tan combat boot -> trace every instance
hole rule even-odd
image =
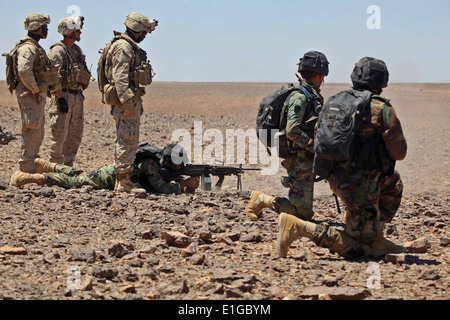
[[[245,209],[247,214],[252,220],[257,221],[261,216],[261,212],[264,208],[268,208],[273,210],[273,202],[276,198],[272,196],[269,196],[259,191],[253,191],[251,195],[249,203]]]
[[[35,183],[39,185],[43,185],[45,181],[45,176],[42,174],[32,174],[19,171],[17,171],[11,176],[10,185],[14,187],[20,187],[27,184]]]
[[[115,187],[114,191],[118,193],[134,193],[138,194],[143,193],[147,193],[145,192],[147,191],[138,184],[134,184],[131,180],[128,174],[123,174],[125,175],[118,175],[116,180]]]
[[[46,161],[47,160],[37,158],[37,159],[34,160],[34,167],[37,173],[47,173],[56,172],[56,168],[58,165],[57,163],[53,163]]]
[[[385,222],[378,222],[377,231],[377,235],[375,241],[370,245],[370,249],[368,249],[368,257],[379,257],[389,253],[402,253],[406,251],[406,248],[400,245],[398,245],[389,240],[384,237],[384,232]]]
[[[277,242],[277,250],[280,258],[286,258],[288,250],[293,241],[302,237],[306,237],[312,240],[316,238],[317,234],[317,225],[313,223],[302,220],[294,216],[285,213],[281,213],[279,217],[279,230]]]

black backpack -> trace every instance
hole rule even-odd
[[[287,87],[283,86],[270,94],[261,101],[256,120],[256,131],[258,138],[266,148],[268,153],[271,154],[270,148],[274,147],[278,141],[278,154],[280,158],[285,158],[287,154],[287,143],[285,135],[285,131],[287,122],[286,105],[286,101],[294,91],[303,91],[308,98],[308,103],[313,100],[308,91],[301,86],[295,86],[290,83]],[[275,145],[271,145],[273,141]]]
[[[151,145],[147,142],[140,142],[138,146],[136,153],[135,159],[134,163],[136,167],[140,162],[145,159],[151,159],[159,163],[159,162],[162,157],[163,149],[161,149],[152,145]]]
[[[347,167],[354,161],[361,147],[362,142],[361,135],[362,126],[364,122],[371,121],[365,118],[368,114],[373,93],[367,90],[357,90],[351,89],[339,93],[331,97],[323,106],[319,114],[316,133],[314,143],[315,152],[314,173],[324,178],[328,178],[329,172],[334,170],[332,163],[340,163]]]

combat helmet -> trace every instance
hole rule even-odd
[[[363,57],[355,66],[351,77],[354,87],[358,88],[375,89],[380,89],[388,87],[389,73],[386,65],[384,61],[375,58],[369,57]]]
[[[144,31],[148,33],[150,33],[155,30],[156,26],[158,25],[158,21],[154,20],[151,20],[143,14],[138,12],[134,12],[129,14],[126,18],[124,23],[126,27],[136,32],[140,32]]]
[[[50,24],[51,20],[49,15],[38,13],[32,13],[26,17],[24,22],[25,30],[30,31],[34,31],[38,30],[41,26],[48,24]]]
[[[303,70],[308,70],[316,72],[325,76],[328,76],[329,72],[329,63],[326,57],[323,53],[316,51],[310,51],[305,54],[300,60],[298,64],[299,67],[298,72],[305,71]]]
[[[80,30],[83,28],[84,22],[84,17],[68,17],[61,19],[58,24],[58,33],[59,33],[64,36],[71,34],[73,31]]]
[[[167,168],[175,166],[181,164],[187,164],[188,162],[187,151],[180,145],[174,144],[170,144],[163,149],[161,163],[163,167]]]

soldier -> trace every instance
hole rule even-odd
[[[387,87],[389,74],[384,62],[378,59],[365,57],[356,65],[352,74],[353,90],[373,92],[369,96],[370,108],[366,117],[367,121],[363,124],[361,136],[364,142],[354,161],[348,174],[342,163],[334,162],[329,166],[324,163],[315,161],[314,166],[315,172],[323,171],[321,175],[326,177],[332,191],[341,198],[346,205],[346,226],[344,231],[339,231],[325,223],[321,225],[305,221],[294,216],[284,213],[280,214],[279,223],[278,249],[280,257],[286,257],[289,246],[296,238],[307,237],[320,247],[328,248],[332,252],[349,259],[381,256],[387,253],[398,253],[406,251],[404,247],[395,244],[384,237],[383,232],[385,224],[391,222],[397,211],[402,200],[403,185],[399,174],[395,169],[395,161],[404,159],[407,151],[407,144],[403,134],[402,127],[394,109],[388,99],[380,96],[383,88]]]
[[[312,51],[305,54],[300,60],[298,72],[303,76],[299,79],[302,90],[293,92],[288,98],[286,104],[287,120],[286,133],[288,140],[288,156],[281,164],[287,171],[288,177],[282,177],[282,185],[289,189],[289,199],[270,196],[258,191],[253,191],[249,203],[246,208],[247,215],[253,220],[259,220],[263,208],[270,208],[278,213],[285,212],[309,221],[313,216],[313,195],[315,175],[312,173],[314,153],[314,128],[317,117],[317,107],[323,104],[323,98],[319,89],[323,83],[324,79],[329,73],[329,62],[324,54],[316,51]]]
[[[88,86],[90,81],[91,75],[86,65],[85,57],[80,47],[74,43],[81,40],[82,29],[84,22],[84,17],[74,18],[70,17],[59,20],[58,31],[65,39],[53,45],[50,49],[49,54],[49,58],[54,67],[58,69],[61,77],[61,83],[64,96],[68,102],[68,109],[58,107],[55,96],[51,98],[49,113],[51,122],[52,136],[52,142],[50,148],[50,162],[72,166],[81,143],[84,125],[84,97],[83,92]]]
[[[142,188],[131,181],[130,175],[133,170],[133,163],[139,140],[140,117],[143,111],[142,97],[145,93],[145,87],[152,82],[152,71],[147,59],[147,54],[136,45],[143,41],[148,34],[155,30],[158,22],[150,19],[140,13],[131,13],[126,18],[125,23],[126,29],[125,33],[114,32],[115,37],[104,54],[105,60],[104,74],[108,82],[108,88],[100,88],[105,94],[107,102],[112,106],[111,112],[115,120],[117,137],[115,147],[115,169],[117,177],[115,191],[120,192],[141,192]]]
[[[10,179],[13,184],[15,177],[19,172],[25,172],[34,173],[34,168],[33,162],[38,156],[39,150],[44,137],[45,109],[47,94],[49,92],[55,93],[57,97],[57,103],[62,108],[66,107],[67,103],[62,94],[59,81],[57,70],[52,67],[50,62],[44,49],[40,46],[39,41],[47,38],[50,19],[48,15],[38,13],[34,13],[27,16],[24,23],[28,35],[18,43],[13,51],[13,62],[14,78],[13,86],[9,89],[14,89],[17,97],[21,113],[22,123],[22,144],[21,148],[22,152],[19,162],[19,167],[20,171],[15,172]]]
[[[80,188],[83,186],[90,186],[96,189],[108,189],[113,190],[116,184],[117,174],[113,165],[106,165],[91,173],[87,173],[72,167],[48,162],[42,159],[36,159],[34,162],[37,174],[21,173],[16,180],[15,187],[20,187],[27,184],[34,183],[39,185],[58,186],[68,189],[75,188]],[[180,153],[186,154],[184,150],[180,147],[175,145],[168,145],[158,159],[142,158],[135,166],[132,176],[141,181],[147,188],[141,192],[152,192],[168,194],[193,193],[199,186],[199,178],[195,177],[189,178],[185,177],[181,177],[175,181],[170,172],[181,170],[187,161],[187,157],[183,162],[176,161],[172,161],[172,153],[175,148],[181,148]]]

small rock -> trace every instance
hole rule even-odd
[[[200,239],[205,242],[210,242],[212,238],[212,234],[210,230],[202,230],[201,232],[200,230],[199,237]]]
[[[55,193],[53,189],[49,187],[42,187],[34,192],[35,196],[40,197],[55,197]]]
[[[95,251],[89,248],[84,248],[80,249],[74,249],[72,252],[72,256],[74,261],[84,261],[88,263],[94,263],[96,259],[96,255]]]
[[[118,275],[118,270],[114,268],[108,268],[96,267],[93,272],[93,275],[98,278],[112,279]]]
[[[449,245],[450,241],[450,239],[446,238],[441,238],[440,240],[439,238],[440,244],[440,246],[445,247],[447,247]]]
[[[330,294],[321,294],[318,296],[318,300],[332,300],[330,296],[328,295]]]
[[[23,247],[14,247],[4,246],[0,248],[0,253],[14,255],[27,255],[27,250]]]
[[[179,232],[173,231],[162,231],[161,234],[161,238],[167,241],[168,246],[173,246],[181,248],[187,248],[192,241],[192,239],[191,238]]]
[[[4,182],[5,181],[0,180],[0,190],[4,190],[8,189],[8,185],[9,187],[8,183]]]
[[[243,242],[260,242],[262,241],[262,237],[260,234],[256,233],[247,233],[242,235],[241,234],[240,241]]]
[[[194,254],[190,260],[191,264],[194,265],[200,265],[204,263],[205,259],[205,255],[201,253],[196,253],[198,254]]]
[[[164,294],[185,294],[189,293],[189,289],[186,280],[181,279],[183,280],[178,280],[170,284],[165,288],[163,290]]]
[[[338,285],[339,280],[335,277],[327,275],[327,276],[324,277],[322,282],[325,286],[329,287],[333,287]]]
[[[125,256],[130,253],[130,252],[126,246],[122,243],[118,242],[114,242],[108,249],[108,254],[114,257],[121,258]]]
[[[181,250],[181,256],[184,257],[188,257],[192,256],[197,253],[197,247],[196,243],[192,242],[187,248]]]
[[[427,249],[428,241],[426,237],[421,237],[421,238],[405,243],[404,246],[407,250],[406,252],[411,253],[423,253],[427,252]]]
[[[385,257],[385,262],[389,263],[397,264],[401,265],[405,263],[406,259],[406,255],[404,254],[386,254]]]

